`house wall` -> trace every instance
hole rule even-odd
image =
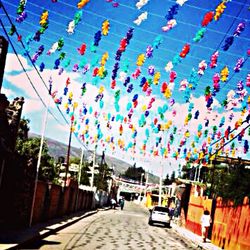
[[[222,203],[222,199],[218,198],[216,202],[216,207],[214,219],[214,223],[212,233],[212,242],[216,245],[224,249],[233,250],[250,250],[250,215],[249,200],[246,196],[243,205],[234,207],[232,203],[226,205]]]
[[[211,231],[211,240],[213,244],[218,246],[226,250],[250,250],[250,216],[249,199],[246,197],[244,200],[243,204],[236,207],[233,206],[233,203],[224,204],[221,198],[216,199],[214,207],[212,207],[213,201],[212,199],[208,199],[203,196],[199,196],[199,194],[202,195],[202,192],[197,194],[195,186],[192,186],[191,193],[188,205],[188,211],[187,218],[185,223],[185,227],[196,234],[201,235],[201,230],[200,219],[202,215],[205,208],[207,208],[213,216],[213,221]]]
[[[47,183],[38,180],[37,186],[35,200],[33,216],[32,223],[33,225],[37,223],[45,221],[65,215],[68,215],[77,211],[87,210],[92,209],[92,203],[94,195],[93,191],[87,191],[81,190],[76,186],[70,187],[70,186],[63,189],[61,186],[52,184],[50,185]],[[78,192],[78,197],[76,196]]]
[[[186,228],[196,234],[201,235],[201,228],[200,219],[203,213],[205,208],[207,208],[210,212],[211,214],[212,204],[212,199],[207,199],[204,197],[198,196],[198,197],[191,193],[188,205],[188,210],[186,222]]]

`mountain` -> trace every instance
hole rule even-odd
[[[50,138],[45,138],[46,141],[48,145],[49,150],[49,154],[57,160],[60,157],[65,157],[65,160],[66,159],[68,147],[67,145],[63,143]],[[128,162],[123,161],[111,156],[105,155],[105,160],[108,165],[110,168],[114,168],[114,173],[117,177],[118,176],[125,173],[124,172],[129,168],[133,165],[126,163]],[[70,155],[72,157],[76,157],[80,158],[81,156],[81,150],[82,149],[71,146]],[[149,183],[159,183],[159,177],[154,175],[151,173],[148,174],[148,179]],[[84,159],[89,159],[89,157],[94,153],[91,151],[85,151],[84,154]],[[41,137],[38,135],[33,133],[29,133],[29,137]],[[96,162],[100,162],[101,160],[101,155],[96,155]]]

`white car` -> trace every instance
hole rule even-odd
[[[156,206],[152,209],[150,209],[150,214],[148,223],[149,225],[153,225],[155,223],[159,224],[163,224],[167,227],[170,227],[170,220],[171,220],[169,215],[169,211],[168,207],[158,206]]]

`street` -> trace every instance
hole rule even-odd
[[[123,212],[118,208],[105,211],[101,211],[91,216],[87,217],[68,227],[32,245],[24,247],[27,249],[84,249],[93,250],[98,249],[115,250],[119,249],[123,250],[130,249],[156,249],[169,249],[173,250],[188,249],[194,249],[182,240],[178,236],[171,228],[166,228],[160,225],[158,226],[148,226],[148,211],[135,203],[126,201]]]

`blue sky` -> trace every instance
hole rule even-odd
[[[201,149],[214,153],[220,145],[213,142],[223,137],[229,125],[234,130],[236,122],[244,121],[249,113],[249,84],[247,78],[250,70],[248,56],[250,45],[249,10],[250,2],[245,0],[225,2],[225,8],[218,20],[213,20],[203,27],[201,23],[205,14],[211,11],[214,13],[221,1],[163,1],[159,0],[141,1],[124,0],[110,1],[102,0],[90,1],[81,9],[76,8],[79,1],[58,0],[53,2],[27,1],[25,5],[27,16],[23,22],[16,22],[19,1],[12,1],[3,0],[3,5],[22,40],[23,44],[29,47],[29,52],[31,59],[40,46],[44,45],[44,50],[34,63],[36,70],[25,53],[22,44],[18,42],[16,33],[8,36],[4,33],[4,29],[9,33],[11,24],[2,8],[0,15],[4,28],[0,26],[0,33],[11,41],[26,72],[21,67],[10,44],[9,48],[2,90],[11,100],[16,96],[25,96],[23,115],[31,120],[31,131],[40,134],[46,109],[32,87],[30,80],[44,102],[49,104],[50,109],[45,135],[54,139],[67,143],[69,134],[69,123],[74,107],[68,103],[69,93],[73,94],[72,103],[78,103],[74,115],[74,146],[81,147],[80,141],[91,150],[96,143],[100,152],[105,149],[106,153],[151,170],[159,174],[163,165],[163,173],[170,172],[185,162],[186,157],[197,159],[202,156]],[[249,153],[244,153],[244,143],[249,140],[249,128],[243,136],[241,141],[237,138],[226,146],[220,154],[249,159]],[[34,41],[34,34],[41,28],[39,24],[41,13],[48,10],[48,27],[40,37],[40,41]],[[205,90],[209,88],[213,92],[213,77],[217,72],[220,78],[220,90],[210,97],[211,105],[207,105]],[[126,38],[129,28],[133,28],[133,35],[122,54],[120,60],[116,60],[116,55],[121,39]],[[102,22],[109,20],[110,27],[107,35],[101,35],[98,45],[93,53],[94,35],[102,29]],[[108,58],[104,66],[107,73],[106,77],[93,77],[94,68],[101,68],[101,57],[107,52]],[[154,69],[154,74],[160,73],[160,78],[157,84],[152,83],[148,88],[140,82],[154,82],[155,75],[148,74],[149,65]],[[81,14],[81,20],[76,24],[72,35],[67,32],[69,23],[73,21],[76,14]],[[112,75],[115,63],[120,63],[116,78],[116,87],[111,89]],[[64,44],[62,48],[48,55],[48,52],[59,39],[63,39]],[[209,67],[211,57],[217,50],[219,54],[215,68]],[[175,27],[165,32],[161,29],[170,20],[176,23]],[[240,58],[244,58],[245,62],[238,73],[233,69]],[[204,60],[207,65],[203,75],[198,75],[199,63]],[[227,50],[222,50],[226,39],[233,36],[233,43]],[[54,99],[50,98],[44,85],[49,86],[50,77],[52,81],[52,91]],[[221,70],[227,66],[229,74],[223,83],[221,76]],[[190,51],[183,57],[179,57],[186,43],[190,46]],[[61,60],[58,69],[53,68],[61,53],[65,53],[65,59]],[[249,124],[244,123],[231,134],[235,136]],[[205,32],[198,42],[193,41],[198,31]],[[78,51],[82,44],[86,45],[85,55],[80,55]],[[152,56],[147,59],[146,52],[149,45],[153,49]],[[145,61],[138,66],[137,57],[144,54]],[[67,95],[63,93],[68,77],[70,80]],[[141,14],[147,17],[136,25],[135,21]],[[234,37],[234,34],[241,23],[245,27]],[[62,104],[56,106],[53,100],[62,98]],[[141,72],[137,79],[132,78],[138,68]],[[169,10],[177,6],[177,12],[171,16]],[[91,67],[84,75],[81,66]],[[86,93],[82,96],[82,86],[86,82]],[[164,82],[167,89],[164,95],[161,90]],[[171,65],[171,61],[175,65],[166,71],[166,65]],[[134,107],[133,99],[137,97],[138,105]],[[41,63],[45,65],[44,70],[39,72]],[[131,81],[127,84],[123,83],[128,76]],[[74,65],[78,65],[78,71],[73,71]],[[224,100],[228,100],[228,106],[223,106]],[[169,75],[176,75],[172,82]],[[114,98],[119,91],[120,98]],[[63,73],[59,74],[60,68],[63,68]],[[29,36],[31,41],[25,44]],[[241,80],[244,87],[238,85]],[[65,66],[69,59],[71,64]],[[161,42],[156,46],[156,40]],[[129,84],[132,90],[128,91]],[[65,107],[69,108],[68,114]],[[128,68],[123,67],[127,63]]]

